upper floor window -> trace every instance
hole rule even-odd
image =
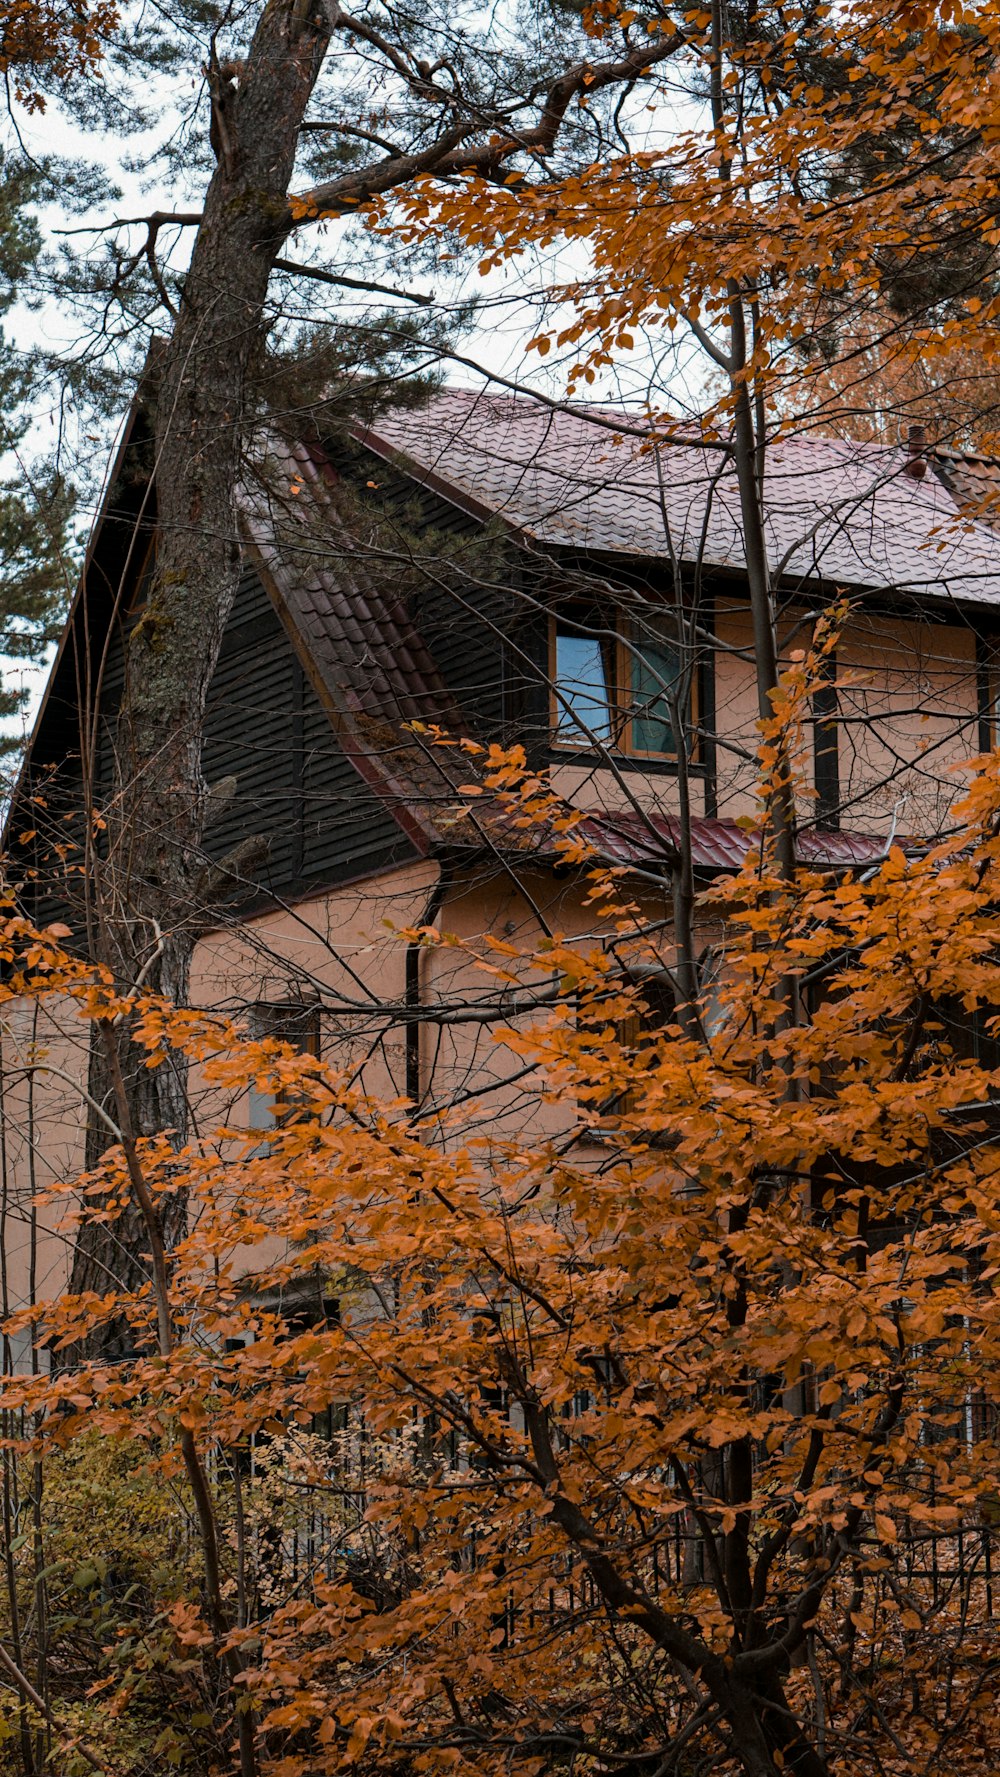
[[[554,681],[556,708],[555,735],[556,741],[577,745],[593,744],[596,740],[610,745],[615,737],[616,643],[615,637],[589,634],[575,627],[571,619],[557,618],[555,624],[555,662]]]
[[[659,619],[654,623],[644,622],[641,632],[634,628],[626,649],[630,698],[628,750],[634,754],[671,755],[677,751],[670,701],[676,699],[681,675],[681,659],[669,620]]]
[[[622,613],[606,616],[587,606],[567,606],[553,618],[550,665],[553,709],[553,737],[556,744],[578,748],[607,746],[629,755],[662,759],[676,756],[677,746],[672,709],[682,678],[682,660],[670,614],[633,618]]]

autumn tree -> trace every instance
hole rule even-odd
[[[993,770],[979,779],[956,841],[918,860],[897,849],[860,881],[803,874],[795,855],[797,727],[823,673],[824,631],[813,659],[779,683],[775,562],[768,551],[761,487],[773,437],[821,412],[810,363],[795,348],[804,305],[815,294],[845,315],[859,291],[874,303],[899,271],[898,249],[935,251],[955,205],[978,229],[991,214],[988,81],[994,33],[985,8],[961,29],[862,6],[835,19],[814,8],[767,27],[722,9],[586,16],[591,49],[529,103],[524,126],[462,87],[454,69],[351,18],[262,15],[242,68],[210,60],[218,158],[168,349],[158,363],[154,452],[161,542],[150,601],[132,640],[109,855],[130,856],[121,889],[99,855],[94,894],[105,973],[11,926],[11,992],[75,997],[97,1027],[89,1110],[112,1144],[83,1187],[82,1265],[72,1295],[36,1316],[47,1336],[78,1349],[124,1316],[134,1331],[128,1367],[94,1357],[45,1388],[64,1409],[33,1446],[91,1429],[147,1437],[152,1460],[185,1470],[205,1556],[201,1594],[166,1600],[154,1618],[248,1772],[270,1759],[284,1773],[404,1756],[420,1764],[929,1770],[944,1755],[987,1770],[981,1656],[990,1642]],[[705,907],[719,913],[719,945],[694,945],[690,846],[683,835],[655,909],[632,906],[618,878],[595,874],[588,941],[457,941],[495,997],[449,1007],[455,1025],[496,1026],[519,1068],[552,1106],[578,1106],[600,1152],[581,1160],[575,1115],[557,1140],[507,1142],[477,1089],[430,1105],[363,1091],[352,1072],[260,1043],[219,1019],[179,1015],[196,915],[203,702],[237,568],[237,491],[271,277],[291,233],[361,207],[376,228],[396,227],[385,191],[400,191],[415,242],[445,227],[493,258],[582,241],[593,258],[587,278],[559,292],[576,314],[561,331],[580,388],[627,350],[638,329],[685,328],[723,385],[702,417],[705,448],[736,472],[765,768],[759,831],[745,870]],[[387,59],[418,119],[435,122],[289,198],[305,108],[340,35]],[[616,91],[662,61],[700,111],[665,150],[641,133],[601,140],[585,166],[553,167],[570,100]],[[241,1526],[247,1439],[287,1440],[293,1474],[330,1506],[321,1562],[284,1576],[295,1525],[261,1521],[250,1567]],[[591,864],[575,816],[518,757],[488,757],[470,804],[550,825],[573,868]],[[253,1082],[294,1108],[266,1140],[226,1135],[203,1115],[184,1144],[195,1063],[226,1094]],[[886,172],[854,165],[846,191],[831,180],[892,103],[925,147]],[[908,351],[953,350],[962,293],[909,316]],[[283,1311],[283,1286],[304,1273],[341,1305],[304,1331]],[[274,1235],[290,1258],[262,1260],[250,1291],[232,1255]],[[859,80],[811,81],[810,62],[850,48]],[[656,1035],[633,1035],[654,980],[671,1002]],[[959,121],[971,134],[946,191],[934,182]],[[38,1384],[16,1383],[9,1410],[41,1410]],[[667,457],[678,428],[644,415]],[[919,1674],[940,1681],[932,1710],[915,1698]],[[334,1456],[303,1431],[326,1414]],[[975,295],[989,353],[993,298]],[[146,225],[152,278],[162,218]],[[977,1018],[976,1054],[962,1047],[962,1024]]]
[[[518,756],[468,747],[468,798],[557,847],[565,869],[584,873],[590,931],[521,944],[425,929],[399,936],[457,950],[481,988],[498,1043],[560,1115],[552,1139],[484,1139],[478,1104],[467,1098],[425,1111],[366,1092],[339,1056],[304,1058],[279,1038],[252,1039],[221,1014],[184,1014],[143,989],[125,1000],[108,975],[11,914],[5,930],[7,1004],[60,995],[88,1022],[129,1015],[154,1068],[182,1048],[200,1084],[199,1135],[183,1148],[124,1129],[83,1186],[83,1218],[141,1210],[153,1264],[134,1289],[63,1295],[11,1319],[53,1344],[77,1345],[102,1319],[129,1316],[138,1354],[127,1368],[96,1359],[61,1375],[5,1383],[6,1409],[40,1414],[24,1447],[45,1462],[93,1435],[143,1449],[153,1475],[187,1471],[208,1560],[200,1589],[170,1580],[143,1643],[184,1651],[183,1710],[206,1720],[201,1742],[167,1711],[171,1755],[192,1771],[235,1768],[231,1727],[208,1706],[220,1657],[235,1657],[233,1684],[252,1698],[238,1768],[296,1775],[417,1760],[419,1768],[557,1770],[571,1757],[750,1773],[929,1773],[946,1756],[965,1772],[990,1771],[997,1755],[988,1686],[995,1503],[995,1248],[996,761],[985,761],[950,839],[917,856],[896,848],[865,877],[781,872],[763,814],[744,869],[706,899],[725,936],[716,977],[686,1022],[643,1018],[675,954],[628,880],[597,865],[576,816]],[[806,658],[787,675],[762,745],[763,784],[793,745],[818,664]],[[227,1105],[251,1081],[287,1107],[265,1142],[234,1127]],[[126,1712],[153,1670],[146,1656],[107,1663],[99,1682]],[[282,1304],[295,1277],[321,1276],[325,1303],[308,1325]],[[191,1216],[166,1277],[163,1209],[183,1191]],[[791,1027],[782,984],[792,977],[810,1014]],[[280,1504],[265,1481],[272,1460],[286,1476]],[[54,1702],[55,1736],[74,1733]]]

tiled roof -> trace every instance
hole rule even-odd
[[[591,843],[602,859],[610,863],[641,866],[661,864],[679,855],[680,829],[677,818],[662,813],[630,814],[590,814],[573,830]],[[848,869],[873,865],[885,855],[885,838],[846,832],[823,832],[807,829],[797,833],[796,851],[801,864],[819,869]],[[696,817],[690,821],[693,867],[706,871],[738,869],[744,862],[750,843],[747,832],[733,821]]]
[[[964,452],[939,448],[933,451],[933,461],[938,474],[966,516],[1000,529],[1000,460],[973,452]]]
[[[338,507],[336,480],[305,445],[271,437],[268,455],[273,475],[244,493],[244,517],[262,564],[308,646],[311,655],[344,708],[383,721],[437,721],[453,728],[462,720],[436,664],[400,598],[370,571],[345,527]]]
[[[437,808],[433,821],[441,844],[461,850],[487,848],[557,864],[566,854],[562,841],[563,829],[547,817],[527,826],[515,807],[491,792],[469,795],[467,790]],[[671,867],[680,857],[682,838],[679,817],[653,807],[645,810],[585,810],[564,836],[572,847],[580,840],[604,863],[655,873]],[[800,827],[795,837],[796,857],[805,868],[826,871],[865,869],[883,861],[891,843],[910,856],[920,855],[927,843],[909,837]],[[704,873],[737,871],[758,843],[757,835],[735,820],[692,816],[688,825],[694,870]],[[474,764],[466,761],[466,778],[476,776]]]
[[[521,535],[544,546],[681,561],[739,570],[745,566],[735,475],[726,453],[691,442],[647,446],[635,435],[637,415],[600,410],[554,410],[527,398],[446,389],[423,408],[391,412],[363,434],[364,442],[474,512],[497,515]],[[789,584],[801,579],[836,587],[899,591],[1000,606],[1000,545],[991,527],[963,517],[951,490],[936,472],[914,477],[906,449],[803,436],[769,446],[764,499],[771,568]]]
[[[572,829],[570,838],[583,840],[604,863],[650,871],[663,870],[678,859],[681,843],[680,820],[666,812],[654,811],[588,811]],[[440,822],[442,833],[466,846],[481,838],[510,851],[544,856],[549,862],[559,860],[553,828],[546,823],[524,831],[509,811],[480,796],[458,817],[445,811]],[[885,836],[804,828],[796,834],[796,855],[804,867],[834,871],[869,867],[883,860],[888,845]],[[700,872],[735,871],[742,866],[755,839],[738,822],[706,817],[691,817],[690,834],[693,867]],[[906,853],[921,849],[913,840],[895,840]]]
[[[469,727],[399,596],[371,574],[345,528],[338,505],[337,484],[319,455],[303,445],[272,436],[269,443],[270,474],[261,482],[244,485],[242,508],[247,538],[313,684],[336,727],[342,747],[362,777],[381,796],[402,829],[423,853],[439,840],[433,811],[456,800],[456,782],[468,773],[453,754],[423,743],[410,726],[414,722],[435,723],[460,735]]]

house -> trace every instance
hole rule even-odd
[[[506,1008],[458,952],[406,944],[389,929],[432,923],[470,939],[589,929],[580,873],[461,790],[474,768],[442,736],[521,744],[567,802],[587,812],[582,831],[598,853],[633,872],[639,899],[670,940],[671,884],[687,796],[692,865],[701,883],[741,862],[754,793],[758,698],[736,483],[724,451],[694,438],[652,449],[633,418],[604,409],[562,409],[519,398],[445,389],[423,406],[388,411],[367,425],[325,434],[320,410],[306,440],[274,436],[243,492],[244,567],[210,692],[203,764],[212,807],[205,840],[205,914],[192,977],[196,1002],[246,1008],[259,1027],[352,1059],[372,1090],[407,1095],[428,1115],[475,1083],[483,1134],[572,1128],[574,1108],[541,1104],[488,1034]],[[901,833],[925,841],[947,825],[964,760],[995,743],[1000,695],[1000,542],[991,526],[992,466],[910,443],[896,449],[803,436],[775,443],[768,455],[764,502],[782,655],[808,644],[818,614],[843,595],[850,603],[829,680],[814,700],[797,846],[803,861],[831,871],[870,866]],[[78,845],[82,813],[112,793],[126,631],[140,614],[156,541],[147,421],[137,402],[117,460],[7,822],[7,848],[29,910],[86,932],[86,890]],[[71,1028],[30,1025],[37,1013],[14,1007],[2,1032],[8,1167],[0,1232],[15,1293],[48,1288],[66,1267],[66,1238],[38,1228],[28,1203],[45,1181],[83,1165],[85,1050]],[[236,1110],[252,1127],[272,1113],[252,1100]]]

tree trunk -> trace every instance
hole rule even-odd
[[[296,5],[269,5],[264,9],[236,90],[229,89],[222,128],[217,128],[219,160],[210,185],[173,335],[163,351],[155,413],[156,569],[149,600],[127,643],[125,685],[117,731],[115,796],[108,817],[106,859],[93,870],[96,949],[126,990],[137,980],[181,1006],[188,1001],[191,955],[200,924],[195,888],[205,819],[201,755],[206,698],[241,570],[235,499],[250,414],[250,392],[264,334],[264,312],[269,279],[289,226],[287,198],[300,126],[326,50],[327,34],[300,22]],[[127,1020],[116,1029],[117,1049],[137,1135],[169,1130],[180,1145],[186,1129],[186,1074],[179,1059],[150,1071],[132,1044]],[[145,1276],[140,1220],[127,1217],[114,1226],[81,1229],[71,1287],[107,1291],[112,1278],[128,1289]],[[96,1047],[91,1059],[91,1096],[106,1107],[112,1104],[106,1059]],[[104,1124],[94,1123],[88,1145],[91,1164],[110,1139]],[[184,1205],[176,1201],[165,1220],[172,1245],[184,1224]]]

